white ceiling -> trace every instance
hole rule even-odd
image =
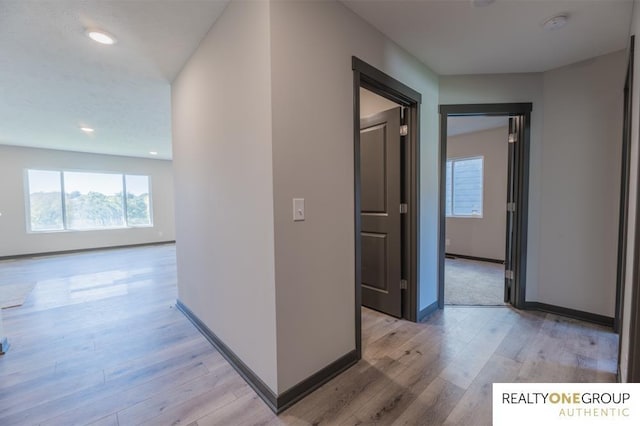
[[[158,158],[171,159],[170,83],[227,4],[229,0],[60,0],[54,1],[0,0],[0,144],[37,147],[152,158],[148,151],[158,151]],[[346,5],[440,74],[523,72],[542,71],[620,49],[626,46],[631,16],[632,0],[565,1],[561,0],[498,0],[484,8],[473,7],[470,0],[419,1],[397,0],[342,0]],[[113,46],[99,45],[84,36],[84,27],[100,27],[115,35],[119,42]],[[541,22],[560,11],[570,13],[567,27],[551,32],[542,31]],[[78,129],[81,125],[95,128],[95,133],[89,136]]]
[[[158,0],[118,1],[46,1],[0,0],[0,144],[5,144],[152,158],[148,151],[158,151],[158,158],[171,158],[170,82],[176,75],[226,5],[227,1]],[[112,46],[99,45],[84,35],[84,27],[98,27],[117,37],[118,43]],[[78,129],[81,125],[95,128],[95,132],[89,136]]]
[[[441,75],[497,73],[541,72],[625,48],[628,42],[632,8],[632,0],[498,0],[485,7],[475,7],[470,0],[424,0],[420,1],[396,0],[342,0],[344,4]],[[541,25],[549,18],[559,13],[568,13],[569,23],[563,28],[546,32]]]
[[[447,124],[447,136],[453,136],[502,127],[508,126],[509,120],[507,116],[458,116],[454,117],[448,117]]]

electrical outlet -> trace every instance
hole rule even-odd
[[[449,246],[451,242],[450,239],[446,238],[448,239],[445,239],[445,242],[446,246]]]

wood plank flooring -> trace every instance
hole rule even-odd
[[[608,329],[548,314],[516,311],[506,307],[449,307],[432,315],[425,324],[413,324],[363,308],[363,360],[279,416],[275,416],[174,306],[176,297],[175,246],[165,245],[0,262],[0,285],[16,282],[33,282],[36,287],[23,306],[3,310],[5,331],[12,345],[8,353],[0,358],[0,425],[211,425],[465,425],[491,425],[491,386],[492,382],[615,381],[617,336]]]

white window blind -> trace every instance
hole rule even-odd
[[[449,217],[482,217],[483,211],[483,157],[474,157],[472,158],[460,158],[447,160],[446,169],[446,215]]]

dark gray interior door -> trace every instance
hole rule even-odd
[[[361,120],[360,133],[361,230],[362,305],[366,306],[397,317],[401,317],[401,218],[400,214],[401,192],[401,144],[400,127],[401,113],[398,107]]]
[[[517,160],[523,137],[523,125],[521,116],[511,116],[509,120],[508,161],[508,172],[506,218],[506,241],[505,264],[505,282],[504,301],[513,305],[517,305],[517,297],[515,284],[518,270],[517,236],[518,222],[518,188],[520,176],[520,171],[518,167],[519,162]]]

